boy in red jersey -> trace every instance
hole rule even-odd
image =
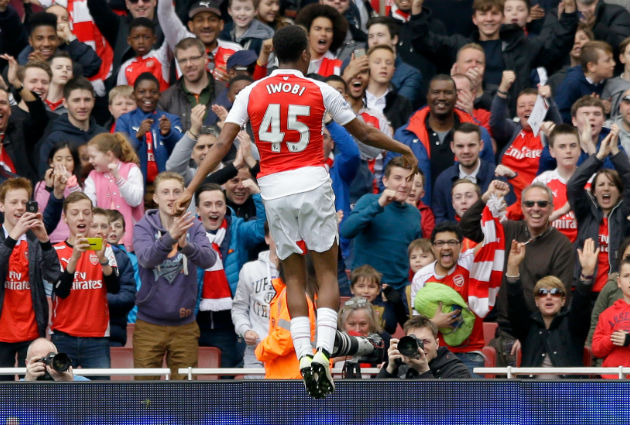
[[[371,145],[403,154],[413,170],[417,167],[417,162],[411,150],[358,119],[339,92],[326,84],[302,77],[310,61],[306,32],[300,26],[288,26],[277,31],[273,39],[274,50],[279,61],[279,68],[268,77],[255,82],[241,91],[237,97],[217,141],[200,165],[195,176],[182,196],[173,206],[175,211],[183,211],[197,188],[207,174],[225,156],[238,132],[249,117],[261,157],[261,169],[258,180],[270,227],[286,276],[288,306],[291,314],[291,332],[307,390],[313,397],[323,397],[335,389],[329,370],[329,356],[333,348],[339,302],[337,274],[338,233],[332,188],[324,165],[322,129],[326,112],[359,140]],[[310,330],[307,305],[304,295],[306,270],[304,257],[305,247],[310,251],[319,284],[317,318],[317,352],[314,357],[310,342]]]
[[[109,341],[109,313],[107,299],[107,292],[118,293],[120,284],[113,250],[103,240],[101,250],[90,250],[90,245],[87,239],[93,212],[92,201],[82,192],[73,192],[64,200],[63,209],[65,220],[69,227],[70,235],[67,240],[54,246],[60,261],[62,270],[60,282],[53,287],[53,315],[51,321],[52,340],[59,350],[69,355],[75,368],[79,366],[86,368],[110,368]]]
[[[24,366],[28,347],[31,341],[44,336],[48,320],[48,307],[42,278],[54,284],[59,280],[59,261],[54,251],[44,227],[40,213],[27,212],[26,205],[32,193],[32,186],[29,180],[20,177],[7,180],[0,185],[0,210],[4,215],[0,237],[0,274],[4,282],[0,285],[0,367],[15,367],[16,353],[18,357],[18,366]],[[0,376],[0,380],[14,380],[13,375]]]

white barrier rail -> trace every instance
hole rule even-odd
[[[72,370],[75,375],[90,377],[88,376],[164,376],[166,380],[170,380],[171,370],[168,368],[99,368],[87,369],[80,368]],[[19,368],[0,368],[0,375],[26,375],[26,367],[21,367]]]
[[[265,373],[264,368],[197,368],[190,367],[186,368],[178,368],[178,374],[187,374],[188,380],[192,380],[194,375],[264,375]],[[375,375],[379,373],[380,369],[378,368],[361,368],[361,375]],[[341,374],[343,369],[339,368],[333,368],[330,372],[334,375]]]
[[[479,374],[507,375],[507,379],[511,379],[519,375],[611,375],[615,374],[620,379],[625,379],[626,375],[630,374],[630,367],[618,366],[620,367],[564,367],[554,368],[532,367],[516,367],[474,368],[474,373]]]

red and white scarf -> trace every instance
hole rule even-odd
[[[227,220],[224,218],[223,222],[215,234],[207,233],[207,236],[211,244],[213,249],[217,255],[217,259],[213,266],[205,270],[203,279],[202,298],[199,309],[202,311],[219,311],[230,310],[232,307],[232,296],[228,281],[223,266],[220,248],[227,231]]]
[[[481,224],[484,240],[483,245],[476,254],[469,275],[469,283],[468,304],[471,310],[479,317],[485,317],[494,306],[502,280],[505,251],[505,241],[504,230],[500,220],[505,213],[502,199],[492,196],[482,213]]]

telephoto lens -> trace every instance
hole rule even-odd
[[[408,335],[401,338],[398,343],[397,347],[399,352],[403,355],[412,358],[419,358],[418,348],[424,348],[423,341],[418,339],[415,335]]]
[[[67,371],[71,365],[71,360],[67,354],[63,353],[50,353],[42,359],[43,363],[51,367],[56,371],[62,373]]]

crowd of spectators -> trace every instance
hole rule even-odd
[[[419,161],[415,171],[400,157],[363,143],[326,116],[323,157],[332,180],[339,226],[338,277],[342,297],[352,297],[340,311],[339,330],[359,335],[380,334],[388,353],[379,378],[467,378],[485,362],[483,322],[499,323],[494,341],[498,365],[514,365],[519,351],[522,366],[580,366],[585,345],[604,366],[630,366],[630,161],[630,2],[606,0],[395,0],[391,3],[377,0],[0,0],[0,211],[3,216],[0,253],[0,367],[27,366],[27,379],[35,379],[47,370],[34,359],[57,351],[69,354],[75,367],[110,367],[110,348],[127,344],[127,324],[134,324],[133,347],[135,367],[159,367],[164,360],[171,369],[196,365],[198,346],[219,347],[223,367],[265,367],[267,378],[300,378],[290,336],[285,286],[257,182],[259,156],[250,125],[244,127],[222,162],[207,176],[186,213],[177,217],[171,209],[216,141],[237,94],[278,67],[271,40],[275,31],[294,22],[307,29],[310,60],[307,76],[338,89],[359,119],[409,146]],[[415,357],[398,350],[402,334],[423,342]],[[261,127],[263,135],[279,132],[270,117]],[[307,296],[312,314],[317,283],[312,281]],[[298,116],[286,132],[301,129]]]

